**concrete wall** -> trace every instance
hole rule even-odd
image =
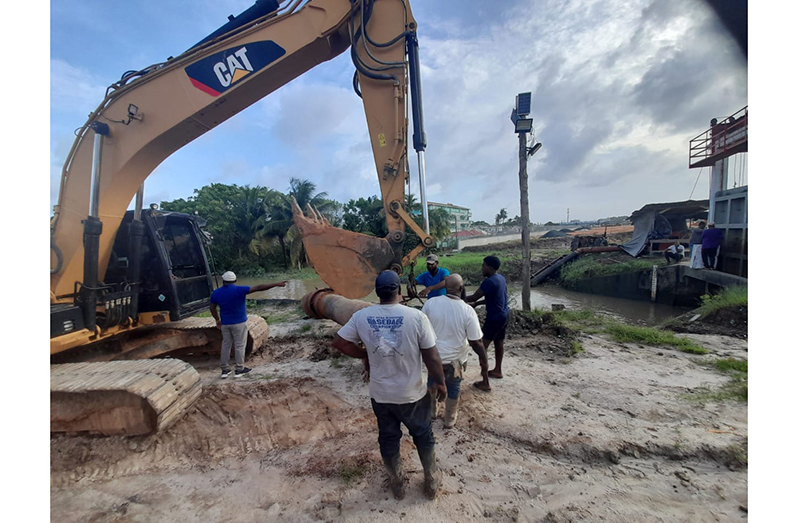
[[[652,286],[652,269],[635,272],[577,280],[566,288],[580,292],[651,302]],[[666,266],[657,268],[657,285],[655,302],[673,306],[682,306],[697,307],[700,303],[700,296],[711,290],[716,290],[721,287],[686,276],[686,267],[679,265]]]
[[[521,241],[521,236],[520,232],[515,234],[488,236],[482,236],[459,239],[457,248],[460,250],[466,247],[480,246],[503,243],[514,241]]]

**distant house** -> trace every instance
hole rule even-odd
[[[465,207],[454,205],[450,203],[438,203],[429,201],[431,202],[427,202],[428,211],[432,211],[436,209],[443,209],[447,214],[449,218],[449,228],[453,233],[465,230],[471,228],[471,210]],[[413,215],[417,215],[421,213],[420,211],[414,211]]]

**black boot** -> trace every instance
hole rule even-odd
[[[383,460],[389,477],[389,486],[394,496],[398,501],[405,497],[404,477],[402,471],[401,454],[397,452],[394,456],[388,457],[383,456]]]
[[[417,449],[424,471],[424,490],[425,496],[429,499],[435,499],[437,491],[441,483],[440,472],[437,466],[434,446],[426,449],[418,448]]]

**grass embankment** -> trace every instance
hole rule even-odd
[[[723,289],[720,293],[713,296],[706,295],[701,298],[702,302],[701,306],[695,312],[700,314],[703,318],[722,309],[729,308],[747,307],[748,303],[748,299],[747,286],[734,286]]]
[[[483,279],[481,268],[484,258],[489,255],[498,256],[501,261],[499,272],[509,281],[521,281],[523,257],[522,250],[501,248],[503,249],[490,252],[466,252],[447,255],[439,255],[439,266],[447,269],[452,273],[458,273],[463,277],[466,285],[479,285]],[[552,260],[571,251],[567,250],[550,250],[533,251],[533,272],[535,268],[535,256]],[[418,257],[414,272],[416,276],[425,271],[426,267],[425,256]],[[405,276],[409,275],[409,268],[405,267]]]
[[[608,276],[625,273],[645,270],[649,270],[658,263],[653,260],[647,260],[633,259],[626,261],[621,261],[599,256],[583,255],[576,260],[564,266],[560,271],[561,284],[566,287],[578,280],[596,277]]]
[[[694,354],[707,354],[708,350],[688,339],[679,337],[670,332],[655,328],[632,326],[621,323],[609,317],[587,310],[580,310],[546,311],[539,309],[535,309],[529,313],[517,312],[541,317],[545,321],[576,331],[594,334],[606,334],[616,341],[623,343],[636,343],[652,346],[668,346],[683,352]]]
[[[701,305],[691,312],[668,320],[662,324],[662,328],[670,329],[677,332],[714,333],[728,335],[735,335],[741,333],[747,334],[747,314],[748,298],[746,286],[735,286],[723,289],[717,295],[705,295],[701,297]]]

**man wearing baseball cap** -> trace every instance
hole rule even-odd
[[[446,295],[445,278],[450,275],[450,271],[445,268],[439,268],[439,261],[438,256],[434,254],[429,254],[426,260],[428,270],[416,277],[416,282],[426,286],[418,293],[421,298],[427,297],[430,298]]]
[[[435,442],[431,422],[431,403],[446,397],[447,392],[441,360],[435,345],[436,337],[429,320],[421,311],[401,304],[399,275],[392,271],[384,271],[376,277],[375,286],[380,303],[357,311],[335,336],[333,346],[343,354],[366,360],[369,371],[369,389],[372,407],[378,422],[380,452],[389,477],[389,485],[396,499],[402,499],[405,494],[400,449],[402,435],[401,424],[405,425],[413,439],[424,470],[424,493],[430,499],[434,498],[441,482],[435,456]],[[422,376],[422,364],[427,368],[431,381],[429,393]]]
[[[227,378],[230,374],[229,360],[231,349],[235,345],[235,366],[234,379],[248,373],[252,370],[244,366],[245,349],[248,331],[247,327],[246,296],[252,293],[265,291],[275,287],[285,287],[286,281],[251,286],[240,286],[236,285],[237,278],[234,272],[228,271],[222,275],[223,285],[212,293],[210,311],[222,333],[221,364],[221,378]]]

